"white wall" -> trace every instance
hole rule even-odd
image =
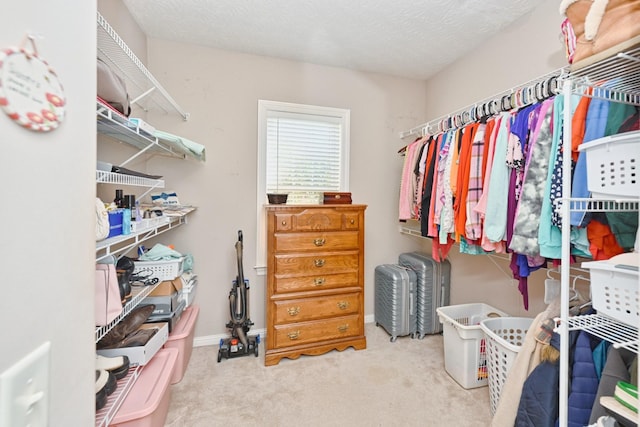
[[[149,168],[164,173],[168,188],[177,190],[181,201],[199,206],[187,225],[164,240],[194,254],[195,268],[201,278],[197,298],[202,308],[195,337],[226,333],[225,326],[229,319],[228,295],[232,280],[236,277],[235,244],[238,230],[243,229],[245,275],[251,283],[251,318],[258,328],[264,328],[265,303],[264,276],[256,276],[256,216],[257,108],[259,99],[347,108],[351,110],[351,129],[350,182],[354,203],[367,204],[365,243],[365,312],[373,315],[373,269],[377,264],[396,261],[399,251],[414,248],[416,244],[397,232],[397,197],[402,159],[396,152],[402,144],[397,134],[425,116],[425,82],[230,52],[152,39],[149,44],[150,68],[167,89],[191,115],[188,121],[164,120],[163,129],[192,139],[207,146],[207,162],[203,164],[155,158],[149,162]],[[149,120],[162,118],[149,116]]]
[[[0,21],[0,47],[18,46],[27,33],[34,34],[38,54],[53,67],[64,87],[67,101],[66,118],[59,128],[50,133],[37,133],[21,128],[0,111],[0,139],[2,147],[0,158],[0,175],[2,183],[2,244],[0,248],[2,271],[2,297],[0,301],[0,326],[2,341],[0,356],[0,372],[4,371],[45,341],[51,342],[49,404],[49,426],[88,426],[94,424],[95,391],[95,354],[93,296],[94,266],[95,128],[95,3],[90,1],[51,0],[47,2],[26,0],[5,5]]]

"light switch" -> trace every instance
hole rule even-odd
[[[47,341],[20,360],[0,375],[0,427],[44,427],[48,425],[49,382],[50,349],[51,343]]]

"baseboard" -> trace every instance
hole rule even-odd
[[[193,346],[195,347],[208,346],[213,345],[218,346],[221,339],[229,338],[229,334],[217,334],[213,335],[199,337],[194,337],[194,341]],[[262,341],[264,340],[266,329],[251,329],[248,335],[253,336],[260,335],[260,340]]]
[[[193,347],[210,346],[215,346],[219,345],[221,339],[229,338],[229,334],[216,334],[214,335],[205,336],[199,337],[194,337]],[[254,335],[259,335],[262,342],[265,336],[266,330],[264,329],[260,329],[256,330],[251,330],[249,335],[256,336]],[[364,319],[365,324],[374,322],[374,314],[366,315]]]

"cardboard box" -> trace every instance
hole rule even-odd
[[[131,365],[146,365],[166,342],[167,341],[169,332],[167,323],[162,322],[158,323],[146,323],[141,325],[139,329],[147,329],[156,328],[159,330],[149,340],[145,346],[129,347],[96,350],[97,353],[106,357],[114,357],[122,355],[128,356]]]
[[[163,281],[157,285],[155,289],[147,295],[152,297],[159,296],[171,296],[176,292],[180,292],[183,286],[182,278],[178,277],[172,280]]]
[[[179,308],[180,303],[183,299],[182,292],[175,292],[171,295],[155,296],[147,296],[142,300],[141,305],[145,305],[154,304],[155,308],[151,315],[151,316],[158,315],[166,315],[170,314]]]
[[[147,320],[148,323],[155,323],[166,322],[168,326],[169,333],[171,333],[176,325],[179,321],[186,306],[185,302],[183,300],[177,309],[169,314],[151,315]]]

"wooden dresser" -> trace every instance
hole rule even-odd
[[[295,359],[302,355],[319,355],[335,349],[341,351],[352,345],[357,350],[366,348],[366,338],[364,334],[364,213],[366,205],[270,205],[266,206],[267,224],[267,250],[266,341],[265,366],[277,364],[283,357]]]

